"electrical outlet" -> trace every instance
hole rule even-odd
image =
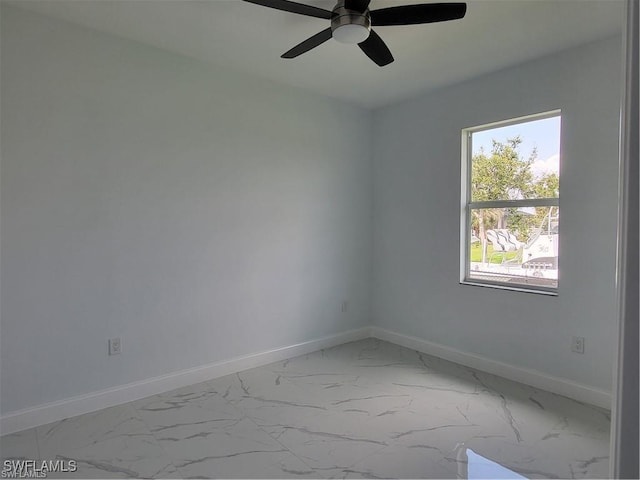
[[[341,307],[341,312],[345,313],[346,312],[348,311],[348,300],[347,302],[346,300],[342,302]]]
[[[108,343],[109,347],[109,355],[115,355],[120,354],[122,350],[122,346],[121,339],[122,338],[119,337],[115,338],[109,339]]]
[[[578,353],[583,354],[584,352],[585,343],[585,339],[586,338],[582,337],[573,336],[572,338],[571,351],[575,353]]]

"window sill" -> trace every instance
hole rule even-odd
[[[549,290],[546,289],[534,288],[521,285],[516,286],[503,283],[482,282],[470,280],[463,280],[459,282],[462,285],[489,288],[511,291],[557,297],[558,293],[557,289]]]

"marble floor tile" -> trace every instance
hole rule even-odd
[[[447,465],[442,463],[442,457],[439,451],[433,450],[426,446],[405,446],[391,445],[360,461],[353,466],[344,470],[345,476],[340,478],[371,478],[376,479],[399,478],[436,478],[440,479],[451,478],[458,478],[457,473]]]
[[[325,412],[320,414],[302,419],[280,424],[266,425],[262,427],[274,438],[302,460],[314,469],[339,468],[348,468],[364,458],[387,446],[389,442],[385,432],[377,430],[358,416],[342,412]]]
[[[60,477],[81,478],[142,478],[165,477],[174,472],[174,467],[163,450],[130,404],[127,404],[64,420],[37,428],[38,442],[42,459],[55,460],[73,460],[77,462],[78,470],[72,474],[61,474]]]
[[[330,405],[307,390],[290,382],[273,371],[268,367],[261,368],[218,379],[212,382],[212,386],[219,392],[221,397],[259,425],[280,423],[315,415],[319,413],[329,411]]]
[[[214,427],[201,436],[192,436],[177,442],[173,440],[159,439],[175,465],[180,477],[231,478],[285,478],[302,476],[313,477],[313,470],[282,445],[249,419],[244,418],[232,424]]]
[[[205,438],[208,432],[214,432],[218,428],[235,424],[243,418],[241,412],[219,395],[211,390],[207,384],[202,384],[197,387],[188,387],[159,395],[152,396],[132,403],[132,407],[154,437],[165,444],[172,443],[178,444],[191,439]]]
[[[131,403],[136,409],[152,403],[158,404],[164,402],[164,405],[156,405],[157,411],[168,411],[175,407],[179,407],[193,405],[205,408],[216,409],[220,407],[219,395],[211,386],[208,382],[203,382],[138,400]]]
[[[610,412],[373,338],[346,344],[157,395],[127,404],[2,437],[0,445],[3,458],[78,460],[78,471],[66,477],[77,478],[468,478],[602,478],[608,476]]]
[[[176,478],[271,478],[275,479],[290,478],[318,478],[317,473],[311,469],[288,451],[274,451],[270,452],[258,451],[250,451],[228,456],[224,458],[210,458],[188,464],[178,469]]]
[[[558,446],[559,450],[554,454],[535,445],[522,446],[501,438],[492,438],[490,439],[471,439],[467,442],[458,445],[456,449],[445,455],[445,462],[451,466],[455,466],[458,471],[465,472],[469,462],[465,455],[461,455],[460,449],[470,449],[484,460],[489,460],[526,478],[606,478],[608,474],[608,464],[606,456],[602,457],[584,458],[579,451],[574,450],[572,445],[568,443]]]
[[[36,429],[34,428],[11,434],[0,437],[0,456],[4,464],[4,460],[10,459],[33,460],[38,460],[40,457],[38,449]]]

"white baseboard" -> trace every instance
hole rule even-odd
[[[514,366],[474,354],[374,326],[349,331],[293,345],[201,366],[99,391],[73,397],[6,414],[0,417],[0,433],[4,435],[109,407],[249,369],[353,341],[373,337],[509,379],[607,409],[611,409],[611,396],[608,392],[533,370]]]
[[[535,370],[514,366],[479,355],[465,352],[446,346],[427,341],[416,337],[404,335],[374,326],[370,329],[373,337],[415,350],[476,369],[564,396],[586,403],[607,409],[611,409],[611,393],[590,386],[579,384],[573,381],[559,377],[552,376]]]
[[[19,431],[136,400],[157,394],[253,368],[349,342],[370,337],[370,327],[365,327],[293,345],[227,360],[167,374],[132,383],[69,398],[9,413],[0,417],[0,431],[2,435]]]

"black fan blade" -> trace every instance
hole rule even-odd
[[[245,0],[243,1],[263,6],[288,12],[324,19],[331,19],[332,15],[331,11],[286,0]]]
[[[358,44],[362,51],[372,60],[381,67],[392,63],[394,60],[393,56],[384,41],[372,30],[368,38],[364,41]]]
[[[332,38],[332,31],[330,27],[329,27],[299,44],[288,51],[280,57],[289,59],[294,58],[318,46],[323,43]]]
[[[463,18],[466,12],[466,3],[435,3],[433,4],[421,4],[400,6],[380,9],[371,12],[371,22],[373,26],[409,25],[429,23],[445,21]]]
[[[353,10],[362,13],[367,9],[369,5],[371,0],[345,0],[344,7],[349,10]]]

